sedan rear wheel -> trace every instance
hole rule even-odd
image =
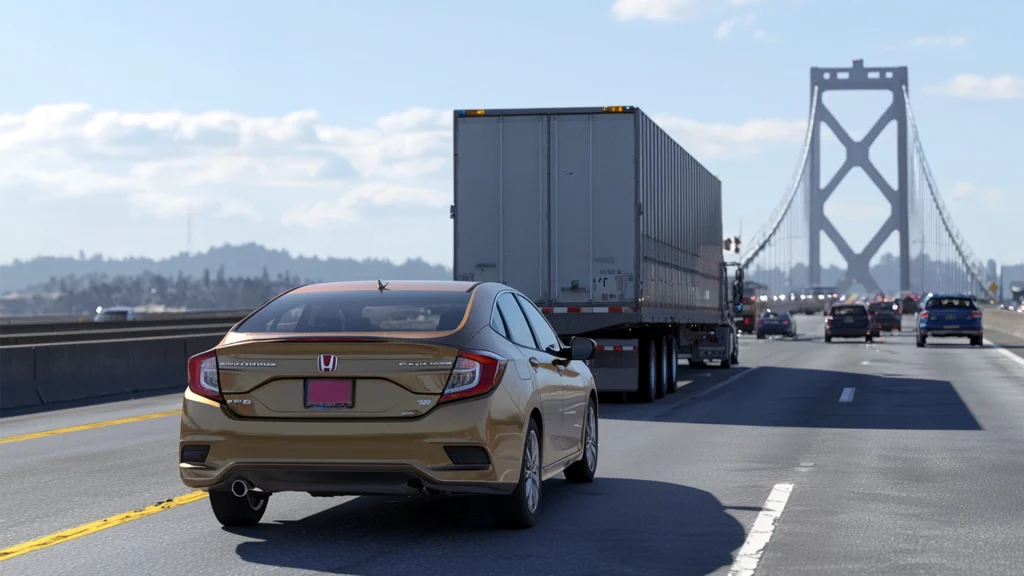
[[[536,524],[541,508],[542,482],[542,473],[541,469],[542,455],[539,430],[536,420],[531,418],[526,435],[519,482],[512,494],[495,499],[494,512],[495,518],[502,527],[523,529],[532,527]]]
[[[240,527],[257,525],[265,513],[270,494],[256,495],[251,493],[239,498],[228,491],[210,491],[209,496],[210,503],[216,518],[224,527]]]

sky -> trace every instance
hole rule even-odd
[[[724,231],[750,239],[789,190],[803,145],[809,108],[810,67],[848,66],[858,57],[868,66],[909,66],[909,91],[929,164],[957,226],[977,256],[1009,264],[1024,261],[1019,235],[1024,216],[1024,182],[1018,138],[1024,131],[1024,40],[1020,33],[1024,3],[1007,0],[968,3],[945,0],[577,0],[541,1],[376,0],[201,2],[0,0],[0,263],[42,255],[168,256],[186,250],[251,241],[305,255],[451,262],[452,109],[637,105],[723,180]],[[825,210],[855,250],[864,245],[888,214],[887,204],[863,173],[846,177]],[[825,102],[852,136],[863,135],[888,104],[876,93],[827,93]],[[872,148],[872,156],[887,179],[895,175],[895,139],[891,127]],[[834,138],[823,141],[823,171],[840,166],[843,152]],[[824,264],[839,263],[838,253],[825,243]]]

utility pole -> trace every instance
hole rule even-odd
[[[186,254],[191,255],[192,249],[192,220],[191,203],[189,199],[186,206]]]
[[[998,294],[997,296],[999,304],[1003,302],[1004,269],[1004,267],[1001,263],[999,266],[998,285]]]

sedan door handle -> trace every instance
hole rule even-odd
[[[532,367],[537,368],[540,366],[540,362],[537,358],[532,357],[530,358],[529,359],[529,363],[530,363]]]

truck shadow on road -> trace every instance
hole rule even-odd
[[[285,520],[230,532],[257,540],[240,543],[235,550],[240,558],[250,563],[336,574],[375,576],[406,574],[456,576],[569,574],[578,575],[666,574],[704,576],[732,563],[732,554],[744,543],[745,529],[713,494],[702,490],[663,482],[598,477],[591,485],[571,485],[558,478],[544,483],[544,508],[540,522],[531,530],[496,530],[486,500],[478,497],[424,498],[358,498],[299,520]],[[736,506],[751,524],[759,508]],[[273,500],[268,513],[274,514]]]
[[[881,375],[847,372],[776,367],[760,367],[742,377],[683,402],[662,405],[654,404],[622,414],[618,419],[665,422],[746,426],[908,430],[978,431],[983,429],[950,381],[911,378],[899,375],[900,366],[893,366],[893,372]]]

